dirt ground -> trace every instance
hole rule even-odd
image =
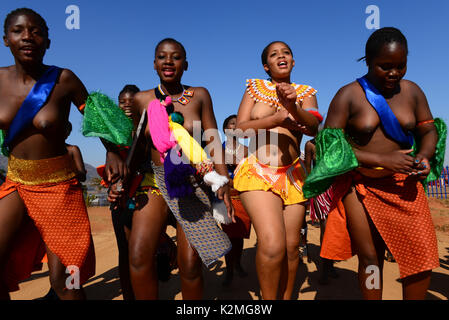
[[[307,217],[308,229],[308,242],[310,262],[305,257],[298,269],[294,298],[301,300],[329,300],[334,299],[353,300],[362,299],[357,280],[357,257],[334,264],[340,277],[336,279],[330,279],[330,283],[326,285],[319,284],[317,266],[319,262],[319,227],[312,224]],[[90,207],[89,211],[97,260],[96,275],[89,280],[85,287],[87,298],[97,300],[122,300],[118,276],[117,261],[117,249],[108,207]],[[208,270],[204,267],[205,283],[204,299],[211,300],[217,299],[248,300],[259,300],[260,296],[258,283],[255,268],[256,239],[254,229],[249,240],[245,240],[242,263],[249,276],[244,278],[236,277],[230,287],[223,287],[221,283],[224,278],[225,262],[222,258]],[[434,300],[448,300],[449,296],[449,200],[430,199],[429,201],[437,235],[440,260],[440,267],[433,270],[431,285],[428,291],[427,299]],[[44,296],[49,289],[48,270],[45,264],[43,270],[35,273],[28,279],[20,284],[21,290],[11,293],[11,299],[16,300],[31,300]],[[402,289],[399,280],[399,271],[396,263],[386,261],[384,269],[384,282],[383,299],[390,300],[398,300],[402,298]],[[182,299],[178,271],[174,270],[169,281],[160,283],[160,298],[165,300]],[[175,231],[170,226],[168,230],[169,235],[175,238]]]

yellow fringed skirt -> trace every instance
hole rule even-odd
[[[306,173],[302,161],[298,158],[290,165],[278,167],[273,167],[260,163],[256,157],[252,155],[240,162],[235,171],[234,184],[234,188],[240,192],[261,190],[266,191],[270,191],[278,195],[282,198],[284,205],[290,205],[300,203],[307,201],[303,194],[302,187],[306,177]]]

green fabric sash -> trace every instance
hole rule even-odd
[[[332,184],[335,177],[350,171],[358,167],[359,165],[351,146],[346,139],[344,134],[343,129],[331,128],[327,128],[320,131],[316,138],[316,165],[307,178],[303,187],[304,196],[307,198],[311,198],[325,192]]]
[[[132,137],[133,123],[117,105],[107,96],[98,92],[93,92],[87,97],[86,104],[84,111],[84,115],[82,129],[82,134],[87,137],[100,137],[116,145],[123,146],[131,146],[132,142]]]
[[[440,118],[434,118],[434,124],[437,130],[438,138],[434,155],[429,161],[430,165],[430,173],[423,182],[423,184],[439,179],[442,169],[444,165],[444,161],[446,145],[447,131],[447,126],[444,121]],[[415,156],[420,148],[420,140],[415,138],[415,142],[412,148],[413,149],[412,156]]]
[[[303,187],[304,196],[307,198],[312,198],[326,191],[332,184],[335,178],[358,167],[359,165],[351,146],[348,142],[342,129],[330,128],[326,128],[319,132],[316,138],[316,165],[310,174],[307,178]],[[447,131],[447,127],[443,120],[435,117],[434,122],[438,135],[438,139],[434,156],[429,160],[431,168],[429,175],[423,182],[424,185],[439,178],[443,167],[446,143]],[[416,138],[411,155],[415,156],[420,147],[418,139]]]

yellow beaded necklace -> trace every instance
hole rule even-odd
[[[258,79],[247,79],[246,82],[247,90],[250,96],[257,102],[263,102],[275,107],[278,112],[282,106],[277,96],[276,89],[276,85],[268,80]],[[317,91],[313,88],[307,85],[303,85],[292,83],[290,84],[295,88],[297,95],[297,102],[299,103],[305,98],[315,95]]]

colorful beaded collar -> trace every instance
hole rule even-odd
[[[193,97],[194,93],[194,91],[192,90],[186,90],[186,87],[183,85],[182,84],[183,90],[182,96],[173,102],[178,102],[183,105],[189,104],[190,100],[189,98]],[[161,84],[159,84],[158,87],[157,87],[162,96],[167,96],[163,90],[162,89]]]
[[[247,79],[246,82],[247,90],[250,96],[257,102],[263,102],[275,107],[278,112],[282,106],[277,96],[276,89],[276,85],[271,82],[267,80],[259,79]],[[305,98],[315,95],[317,91],[313,88],[307,85],[303,85],[292,83],[291,85],[295,88],[297,95],[297,102],[299,103]]]

